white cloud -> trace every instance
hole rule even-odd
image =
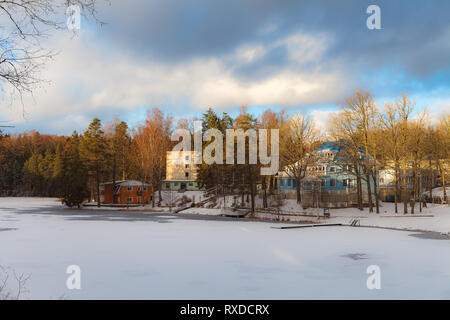
[[[324,134],[327,132],[328,126],[328,122],[333,114],[335,114],[339,111],[330,111],[316,110],[312,110],[310,114],[314,121],[316,128],[321,131],[320,132]]]
[[[51,81],[50,85],[36,89],[33,94],[34,99],[25,97],[25,109],[31,121],[42,121],[48,117],[59,118],[61,122],[53,126],[60,127],[62,123],[72,123],[89,122],[89,114],[101,117],[103,112],[118,114],[129,111],[138,106],[186,105],[198,110],[210,106],[221,108],[234,107],[242,104],[253,105],[294,106],[332,101],[339,98],[346,86],[342,73],[337,69],[323,70],[319,68],[302,70],[301,66],[312,61],[319,62],[325,48],[326,36],[309,37],[301,34],[292,35],[267,47],[260,44],[252,46],[244,45],[225,58],[201,58],[174,65],[155,61],[147,57],[136,57],[129,52],[117,51],[113,48],[96,45],[95,40],[86,30],[78,37],[73,38],[64,33],[53,39],[53,47],[62,48],[60,54],[51,62],[42,76]],[[260,59],[271,49],[281,45],[286,46],[291,65],[280,66],[272,76],[262,79],[243,80],[233,73],[234,67]],[[13,109],[0,111],[4,117],[19,123],[27,121],[22,117],[22,108],[17,101]]]

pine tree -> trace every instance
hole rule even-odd
[[[113,190],[115,187],[118,176],[120,180],[125,180],[127,177],[129,158],[130,151],[131,145],[131,138],[128,132],[128,125],[123,121],[119,123],[116,118],[113,123],[109,127],[109,133],[108,135],[110,147],[110,157],[112,170],[111,174],[113,183]],[[114,203],[114,196],[113,201]]]
[[[79,207],[82,202],[88,197],[89,193],[87,187],[88,176],[86,168],[83,166],[83,162],[80,156],[80,141],[81,139],[75,131],[70,139],[68,139],[61,156],[61,175],[60,175],[62,183],[62,203],[70,207],[76,206]]]
[[[52,168],[52,174],[51,178],[52,182],[52,194],[54,194],[61,195],[62,179],[61,181],[62,169],[62,148],[60,143],[58,143],[55,152],[51,166]]]
[[[201,185],[205,186],[208,190],[213,187],[219,189],[219,186],[223,191],[227,188],[231,188],[233,181],[230,170],[231,166],[225,164],[225,153],[223,156],[223,164],[213,164],[209,165],[205,163],[199,165],[198,172],[198,179]],[[221,118],[210,108],[203,114],[202,121],[202,128],[203,132],[209,129],[218,129],[223,135],[225,140],[227,129],[231,128],[232,123],[232,119],[227,113],[223,113]],[[204,142],[203,149],[210,143]],[[224,139],[223,146],[226,145]]]
[[[108,149],[107,140],[102,129],[101,121],[95,117],[85,132],[80,144],[80,150],[81,156],[88,170],[89,175],[95,182],[98,208],[100,206],[100,183],[106,168],[107,157]]]

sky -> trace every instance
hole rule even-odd
[[[98,14],[105,26],[83,18],[76,36],[69,29],[56,32],[43,41],[43,46],[57,51],[58,55],[42,70],[41,77],[47,80],[21,101],[5,95],[0,99],[0,119],[16,127],[8,132],[21,132],[34,129],[43,133],[69,135],[74,129],[81,133],[95,116],[105,123],[117,117],[133,126],[145,120],[147,109],[157,107],[177,118],[200,117],[202,112],[211,107],[218,112],[237,113],[243,104],[252,112],[258,115],[268,108],[277,111],[284,109],[290,114],[302,112],[310,114],[320,127],[324,127],[330,114],[339,109],[339,105],[357,89],[369,89],[381,109],[385,102],[393,101],[406,91],[416,105],[416,112],[425,108],[436,117],[450,109],[450,0],[421,1],[364,1],[330,1],[230,0],[226,1],[198,0],[150,0],[98,1]],[[381,29],[368,30],[366,22],[370,15],[366,11],[371,4],[379,5],[381,12]]]

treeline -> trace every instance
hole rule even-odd
[[[7,196],[30,195],[53,196],[59,195],[60,189],[60,180],[58,177],[61,173],[61,155],[63,147],[65,143],[65,137],[61,137],[49,135],[42,135],[34,131],[21,134],[8,135],[4,134],[0,130],[0,195]]]
[[[266,152],[268,156],[272,156],[272,134],[275,134],[269,129],[278,129],[279,170],[284,171],[290,176],[300,182],[304,175],[307,159],[307,155],[323,142],[324,135],[314,128],[314,123],[311,118],[305,115],[287,115],[284,110],[277,112],[267,109],[258,118],[248,112],[243,106],[238,116],[233,119],[226,113],[219,115],[210,109],[202,116],[203,132],[209,129],[215,129],[222,133],[223,140],[221,145],[226,146],[226,133],[228,129],[245,130],[253,129],[260,138],[260,130],[266,130],[267,138],[263,145],[259,144],[257,149],[250,145],[250,138],[245,140],[245,159],[244,164],[239,164],[237,160],[237,153],[234,154],[234,164],[226,164],[226,154],[220,150],[213,150],[212,153],[222,152],[213,156],[223,159],[221,164],[207,164],[203,162],[198,171],[198,180],[209,189],[213,189],[219,194],[232,194],[241,196],[240,203],[244,204],[244,198],[249,198],[250,208],[254,212],[257,193],[262,197],[264,208],[275,206],[279,204],[277,197],[268,196],[276,194],[278,171],[271,175],[261,174],[261,167],[267,168],[270,164],[262,164],[260,160],[255,164],[250,164],[250,157],[259,154],[259,149],[266,145]],[[214,141],[203,141],[203,153],[211,153],[210,146]],[[297,199],[300,203],[300,184],[297,182]]]
[[[100,196],[99,185],[105,181],[115,181],[129,179],[139,179],[153,184],[159,190],[165,175],[165,151],[170,149],[170,136],[172,125],[172,118],[163,114],[159,109],[149,111],[147,119],[143,125],[130,129],[126,123],[117,119],[104,125],[96,117],[82,134],[75,132],[70,137],[49,135],[42,135],[35,131],[11,135],[0,133],[0,196],[39,196],[60,197],[64,203],[70,206],[77,206],[87,199],[95,199],[99,204]]]
[[[368,182],[372,180],[375,190],[371,190],[371,184],[367,183],[367,191],[368,203],[370,212],[375,208],[379,214],[379,191],[377,187],[378,172],[383,169],[392,172],[394,193],[395,212],[399,212],[398,203],[403,201],[403,213],[407,213],[410,206],[410,212],[414,213],[416,202],[422,200],[422,190],[427,189],[432,197],[433,181],[437,178],[443,187],[444,202],[447,202],[446,186],[450,167],[450,117],[449,113],[443,114],[439,120],[432,119],[426,109],[414,115],[415,103],[408,98],[406,93],[393,102],[387,102],[384,106],[380,107],[368,90],[356,90],[355,94],[344,101],[339,112],[332,117],[329,122],[329,134],[332,139],[345,141],[345,152],[359,185],[361,180]],[[362,210],[362,202],[359,205]]]
[[[301,204],[301,188],[308,169],[315,166],[321,159],[312,151],[325,141],[335,141],[341,150],[340,157],[334,164],[341,167],[342,172],[355,176],[358,207],[362,210],[366,197],[370,212],[380,212],[379,170],[392,172],[395,212],[399,211],[398,204],[403,202],[403,213],[414,212],[417,200],[421,208],[422,192],[428,189],[432,200],[432,189],[438,181],[443,187],[443,201],[447,202],[446,188],[450,166],[450,117],[448,113],[442,115],[440,119],[432,119],[426,109],[419,113],[413,114],[415,105],[408,97],[406,93],[393,102],[388,102],[381,108],[368,90],[356,90],[354,95],[346,99],[340,106],[340,110],[331,116],[326,130],[319,131],[311,117],[304,114],[296,114],[289,116],[283,111],[276,113],[267,109],[259,118],[249,114],[244,107],[234,120],[226,112],[220,116],[210,109],[202,116],[203,132],[212,128],[220,131],[225,138],[227,129],[279,129],[279,148],[280,170],[296,181],[297,202]],[[277,175],[267,176],[260,174],[261,163],[249,165],[249,145],[246,139],[246,164],[226,165],[225,154],[221,155],[223,164],[202,164],[199,169],[199,180],[208,188],[213,188],[220,193],[241,194],[241,204],[245,195],[251,197],[251,209],[255,210],[255,197],[259,188],[264,208],[269,207],[267,193],[271,194],[276,188]],[[203,153],[208,147],[213,141],[203,141]],[[367,187],[364,192],[363,181]],[[266,149],[270,150],[270,142]]]
[[[438,178],[444,187],[448,181],[450,138],[450,121],[448,113],[437,122],[431,120],[426,110],[413,116],[414,103],[405,94],[396,101],[379,106],[369,91],[357,90],[354,95],[343,101],[339,111],[330,118],[327,130],[319,130],[310,116],[303,114],[287,115],[285,111],[274,112],[267,108],[259,117],[250,114],[244,106],[235,118],[226,113],[218,114],[209,108],[201,117],[203,134],[209,129],[215,129],[222,134],[224,147],[227,129],[253,129],[257,132],[263,129],[279,129],[279,168],[296,181],[297,202],[301,203],[302,182],[309,167],[314,166],[317,160],[312,151],[325,141],[339,141],[346,160],[335,163],[356,176],[357,183],[358,207],[362,210],[363,202],[362,180],[367,183],[367,196],[370,211],[379,212],[378,172],[382,169],[391,169],[394,177],[395,203],[396,212],[399,203],[403,201],[403,211],[408,213],[408,202],[413,213],[415,204],[425,187],[431,191],[434,172],[438,172]],[[171,141],[171,136],[175,128],[188,129],[194,138],[193,119],[181,119],[176,124],[171,116],[158,109],[148,111],[146,121],[134,128],[129,128],[125,122],[116,119],[110,123],[102,124],[99,119],[94,119],[83,133],[74,132],[70,137],[42,135],[37,132],[10,135],[0,134],[0,196],[49,196],[60,197],[68,206],[76,206],[86,199],[100,199],[99,186],[101,182],[134,179],[153,185],[153,207],[161,197],[161,188],[166,172],[166,152],[171,150],[178,141]],[[227,164],[225,151],[211,149],[212,140],[203,139],[202,147],[203,153],[208,152],[216,159],[222,159],[223,164],[200,164],[198,170],[198,181],[207,189],[214,189],[217,194],[231,194],[240,195],[242,204],[245,197],[250,198],[251,209],[255,210],[255,198],[258,193],[262,195],[264,208],[270,207],[268,196],[276,190],[277,173],[262,176],[260,169],[268,164],[249,164],[250,147],[249,138],[245,140],[245,164]],[[271,152],[271,131],[267,130],[267,153]],[[407,172],[411,172],[413,188],[407,188]]]

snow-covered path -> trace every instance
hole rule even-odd
[[[188,217],[159,214],[117,212],[104,217],[101,212],[64,209],[52,199],[0,198],[0,265],[31,276],[27,285],[29,291],[22,298],[57,299],[62,296],[71,299],[111,298],[162,299],[336,299],[450,298],[450,240],[424,239],[405,232],[377,229],[338,227],[312,228],[283,230],[270,228],[273,223],[236,220],[192,219]],[[67,290],[66,285],[66,267],[77,264],[81,269],[81,290]],[[381,272],[381,290],[368,290],[366,286],[367,275],[366,270],[369,265],[379,265]]]

